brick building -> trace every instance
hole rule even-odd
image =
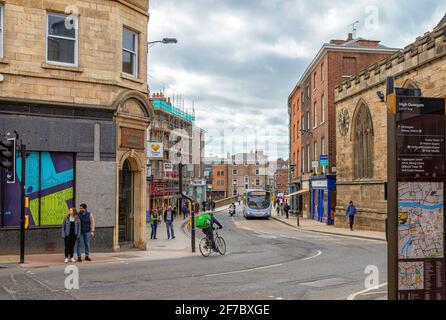
[[[223,199],[229,197],[228,194],[229,187],[228,186],[228,166],[224,164],[216,164],[212,166],[211,174],[212,178],[212,191],[211,193],[212,199],[216,200]]]
[[[331,211],[335,209],[336,201],[336,115],[334,105],[334,86],[343,79],[348,78],[366,66],[383,59],[394,53],[396,49],[387,48],[376,41],[359,38],[354,39],[350,33],[346,40],[332,40],[328,43],[324,44],[316,56],[304,72],[288,99],[288,107],[290,118],[290,154],[291,164],[290,187],[292,210],[302,212],[309,217],[321,221],[327,221],[331,223]],[[321,157],[327,159],[326,165],[321,161]]]
[[[405,88],[420,89],[424,97],[446,97],[446,16],[434,30],[419,37],[413,42],[387,59],[371,65],[365,68],[349,79],[344,81],[337,86],[335,90],[336,111],[338,115],[342,114],[342,122],[338,116],[337,128],[337,155],[338,171],[337,176],[338,204],[336,208],[337,227],[347,227],[344,214],[345,207],[349,201],[353,200],[358,210],[358,214],[356,222],[358,229],[381,231],[386,231],[387,202],[387,106],[377,95],[377,91],[386,92],[386,78],[390,76],[395,77],[395,87]]]
[[[249,153],[241,153],[230,156],[229,154],[226,159],[222,159],[222,164],[212,165],[212,190],[213,196],[225,193],[225,197],[230,197],[239,195],[243,195],[245,190],[250,189],[264,189],[268,188],[268,157],[261,151],[253,151]]]
[[[40,1],[1,0],[0,5],[0,129],[2,134],[17,131],[30,152],[27,162],[26,194],[30,199],[30,209],[26,211],[30,218],[31,228],[27,233],[27,252],[61,251],[60,226],[69,208],[86,202],[96,219],[96,235],[93,250],[119,250],[121,246],[129,244],[141,248],[146,246],[146,233],[145,212],[147,203],[146,182],[146,132],[154,113],[147,96],[147,50],[148,0],[97,1],[81,0],[74,2],[66,0]],[[18,251],[20,204],[20,174],[18,171],[17,184],[6,185],[2,173],[0,183],[0,254]]]

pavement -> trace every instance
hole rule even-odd
[[[183,220],[182,215],[174,221],[175,239],[167,239],[167,232],[165,223],[161,223],[158,227],[157,234],[157,240],[150,240],[151,229],[150,225],[147,225],[147,250],[133,249],[124,249],[118,252],[95,253],[93,246],[91,257],[93,261],[89,262],[84,261],[81,263],[91,265],[109,263],[119,263],[130,259],[134,261],[144,261],[170,259],[179,258],[192,255],[191,250],[191,242],[190,238],[184,231],[184,225],[188,223],[188,220]],[[5,268],[17,267],[26,269],[29,268],[42,268],[54,266],[64,265],[64,253],[55,253],[53,254],[33,254],[25,255],[25,264],[19,264],[20,259],[18,255],[0,255],[0,267]]]
[[[231,218],[226,210],[222,210],[215,215],[225,228],[218,233],[226,240],[227,250],[225,257],[214,253],[208,258],[183,251],[190,245],[190,240],[181,230],[183,220],[179,219],[175,225],[177,238],[169,241],[163,225],[158,232],[158,240],[149,242],[149,252],[130,251],[111,254],[116,263],[95,263],[99,258],[94,255],[95,262],[77,264],[78,269],[79,289],[66,289],[67,276],[65,266],[60,264],[39,268],[0,268],[0,300],[7,299],[87,299],[92,300],[125,299],[140,300],[150,299],[161,300],[231,300],[235,298],[246,300],[297,300],[386,299],[387,263],[386,244],[382,241],[318,233],[300,230],[275,220],[245,220],[240,210]],[[375,290],[366,289],[364,284],[369,266],[375,266],[379,271],[379,287]],[[153,259],[146,258],[156,254],[161,255]],[[201,237],[201,231],[197,232],[197,238]]]
[[[383,232],[370,231],[356,230],[352,231],[346,228],[338,228],[332,225],[330,225],[309,219],[305,219],[301,218],[299,221],[299,226],[297,226],[297,217],[292,216],[288,219],[284,216],[277,216],[276,214],[272,214],[272,219],[288,225],[297,229],[301,231],[307,231],[334,235],[365,239],[386,241],[386,234]]]

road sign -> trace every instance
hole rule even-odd
[[[388,96],[388,178],[389,182],[388,217],[388,248],[389,298],[397,300],[445,300],[445,273],[444,232],[445,228],[444,203],[445,193],[444,189],[445,169],[445,99],[410,96],[401,96],[393,94]]]
[[[319,162],[317,161],[312,161],[312,168],[315,169],[319,167]]]
[[[327,155],[321,155],[320,158],[320,166],[323,167],[328,167],[329,165],[329,156]]]

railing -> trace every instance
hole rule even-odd
[[[230,203],[235,203],[237,200],[238,196],[234,196],[232,197],[223,199],[216,201],[215,202],[216,208],[222,207],[232,204]]]

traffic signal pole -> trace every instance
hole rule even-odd
[[[26,185],[26,156],[27,158],[26,149],[26,145],[22,144],[21,145],[21,201],[21,205],[20,228],[20,262],[22,265],[25,261],[25,203],[26,189],[25,191]]]
[[[183,164],[179,162],[179,171],[178,169],[179,177],[179,201],[180,205],[178,206],[178,210],[183,207],[182,206],[182,201],[183,199],[187,199],[192,204],[191,217],[191,243],[192,253],[196,253],[196,247],[195,240],[196,236],[195,217],[195,209],[193,205],[193,201],[190,197],[186,196],[183,192]]]

